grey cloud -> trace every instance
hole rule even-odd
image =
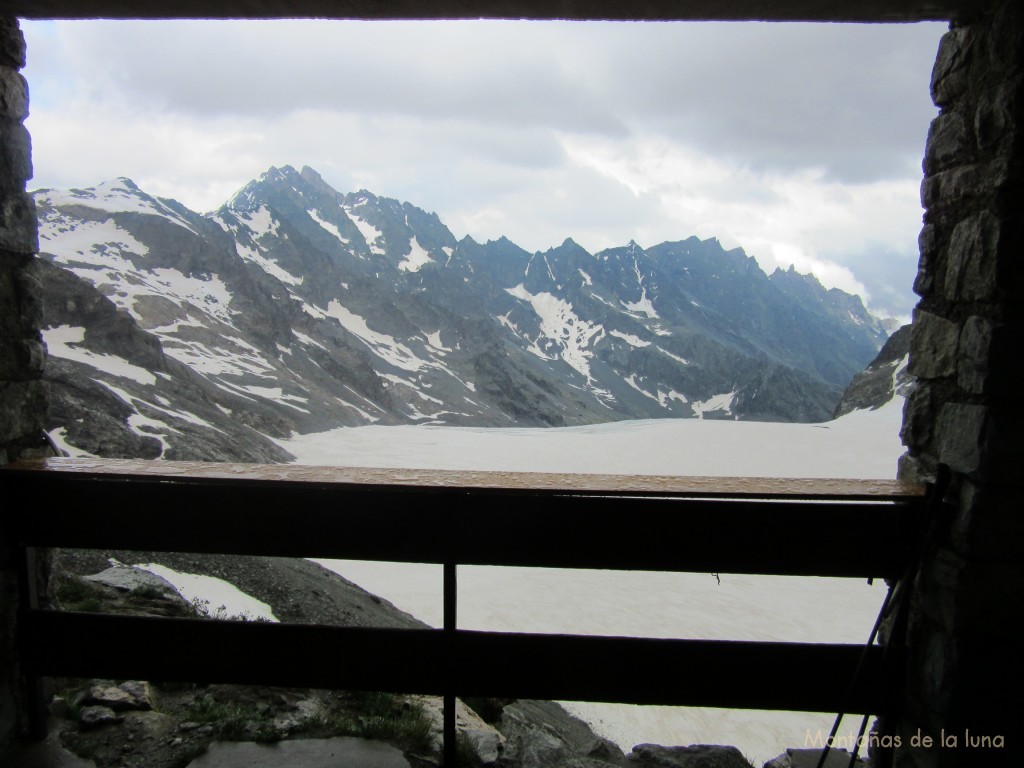
[[[623,127],[614,112],[563,73],[553,52],[535,46],[515,28],[484,24],[325,22],[234,23],[182,22],[159,25],[142,22],[107,22],[77,32],[74,52],[92,72],[103,72],[110,86],[142,106],[200,114],[276,115],[300,109],[331,109],[339,112],[404,115],[435,119],[461,119],[483,124],[523,124],[622,133]]]
[[[870,294],[870,307],[880,315],[899,316],[909,316],[911,308],[918,302],[912,290],[912,285],[917,271],[918,257],[916,250],[896,250],[891,245],[882,243],[870,243],[862,250],[854,252],[823,253],[826,258],[849,268]]]
[[[636,113],[647,114],[671,137],[758,168],[823,167],[831,177],[848,182],[919,173],[927,122],[936,112],[928,96],[928,79],[942,25],[871,27],[852,25],[761,25],[685,27],[676,46],[651,45],[651,55],[617,74],[634,84],[630,92]]]
[[[26,23],[33,102],[40,114],[75,95],[78,101],[65,123],[86,125],[82,118],[108,111],[118,136],[128,136],[132,126],[184,125],[198,137],[207,129],[236,157],[192,182],[191,188],[239,186],[271,164],[313,165],[339,190],[358,185],[438,211],[456,231],[475,209],[494,209],[503,226],[473,236],[508,235],[530,249],[545,249],[569,235],[591,249],[635,239],[648,243],[702,232],[728,239],[730,232],[700,230],[708,222],[685,219],[657,195],[637,196],[617,180],[570,163],[557,134],[588,134],[622,141],[660,137],[745,173],[723,181],[679,179],[679,185],[704,184],[697,194],[705,200],[746,204],[769,217],[780,201],[762,177],[822,168],[828,181],[851,182],[918,178],[927,124],[935,111],[928,98],[928,75],[941,29],[937,24],[893,27],[749,25],[458,23],[453,24],[175,23]],[[158,176],[161,148],[114,149],[98,177],[57,181],[43,156],[36,167],[48,184],[83,185],[120,174]],[[909,289],[914,270],[872,254],[832,255],[821,255],[847,264],[877,299],[890,279]],[[220,151],[212,140],[187,168],[167,169],[166,178],[180,179]],[[886,242],[877,253],[900,252],[901,246]],[[188,137],[173,145],[188,153]],[[920,222],[908,222],[911,241]]]
[[[623,136],[632,131],[652,131],[759,170],[822,167],[832,179],[856,182],[918,174],[927,122],[935,113],[927,92],[928,75],[942,25],[870,27],[856,25],[532,23],[471,22],[451,23],[310,23],[110,22],[77,27],[67,41],[88,70],[105,72],[109,87],[141,107],[206,115],[271,116],[307,108],[357,114],[400,115],[432,120],[461,121],[483,126],[519,126]]]

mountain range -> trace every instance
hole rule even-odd
[[[31,267],[41,287],[53,440],[73,454],[280,462],[290,458],[273,439],[346,425],[439,424],[479,426],[560,426],[625,419],[676,417],[808,422],[829,420],[846,385],[873,359],[887,337],[885,325],[866,310],[859,297],[822,286],[813,276],[778,270],[768,276],[742,249],[725,250],[717,240],[685,239],[644,248],[634,242],[592,254],[570,239],[547,251],[530,253],[503,237],[484,243],[454,236],[435,213],[363,190],[340,194],[311,169],[270,168],[213,213],[199,214],[173,200],[151,196],[125,177],[86,189],[36,191],[41,255]]]

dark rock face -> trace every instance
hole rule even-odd
[[[271,168],[214,213],[202,217],[173,201],[154,198],[125,178],[84,190],[36,192],[41,254],[32,273],[44,293],[42,325],[51,356],[45,373],[55,392],[50,430],[69,446],[97,455],[278,461],[288,458],[268,439],[350,425],[420,423],[490,426],[560,426],[630,418],[685,417],[815,421],[828,419],[843,386],[874,356],[886,333],[856,299],[792,271],[766,276],[751,256],[694,238],[644,249],[635,244],[591,254],[572,241],[532,255],[505,239],[479,244],[468,237],[458,242],[435,214],[367,192],[339,194],[311,169]]]
[[[258,413],[246,416],[245,402],[230,402],[240,410],[235,418],[225,418],[225,397],[190,369],[165,355],[158,339],[144,331],[91,284],[44,260],[35,260],[30,269],[44,288],[43,312],[44,326],[50,330],[51,347],[64,343],[64,337],[54,334],[54,329],[82,329],[76,336],[73,331],[69,357],[60,357],[58,347],[48,361],[46,374],[50,387],[50,428],[61,430],[60,439],[91,454],[114,458],[171,458],[216,461],[246,461],[270,463],[289,460],[290,456],[249,424],[254,423],[273,435],[273,424]],[[114,373],[99,377],[87,362],[96,360]]]
[[[181,572],[209,576],[227,581],[246,593],[271,606],[275,615],[283,622],[291,623],[400,628],[426,628],[425,624],[343,578],[308,560],[281,558],[147,552],[76,550],[60,550],[58,560],[60,569],[73,574],[94,575],[106,571],[110,558],[126,563],[142,564],[157,563]]]
[[[837,418],[857,409],[877,409],[897,395],[907,397],[913,385],[913,378],[910,373],[908,365],[911,335],[911,326],[907,325],[900,328],[892,334],[876,357],[864,371],[856,376],[847,388],[835,410],[834,417]]]
[[[547,768],[556,766],[582,768],[596,768],[600,766],[624,766],[625,760],[622,751],[613,743],[596,735],[585,722],[570,715],[556,703],[520,700],[503,707],[498,729],[507,737],[500,763],[504,766],[520,766],[524,768]]]

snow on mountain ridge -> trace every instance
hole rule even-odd
[[[822,419],[832,408],[840,386],[874,354],[879,338],[854,313],[833,311],[797,284],[787,296],[740,250],[725,252],[715,240],[690,239],[644,249],[635,242],[594,255],[570,239],[544,253],[529,254],[504,237],[481,244],[468,237],[457,240],[434,213],[365,191],[339,194],[312,169],[272,168],[243,187],[218,211],[201,217],[173,202],[158,202],[125,180],[71,193],[38,192],[42,256],[84,280],[130,314],[158,347],[212,385],[205,390],[221,412],[253,412],[252,423],[272,435],[382,419],[387,423],[575,425],[614,418],[691,417]],[[67,317],[60,324],[86,327],[87,318]],[[157,218],[175,223],[174,227],[151,226]],[[725,392],[733,398],[711,410]]]

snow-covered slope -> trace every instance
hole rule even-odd
[[[895,397],[903,399],[909,395],[914,383],[909,371],[909,361],[911,326],[905,325],[894,331],[876,357],[865,370],[853,378],[836,408],[835,416],[840,417],[857,410],[882,408]]]

